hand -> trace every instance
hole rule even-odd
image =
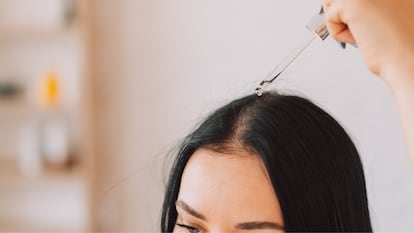
[[[383,78],[390,88],[394,97],[399,112],[401,124],[408,151],[414,166],[414,49],[414,0],[323,0],[326,23],[331,35],[338,41],[357,44],[368,67],[372,72]]]
[[[414,81],[414,0],[323,0],[326,24],[333,38],[342,42],[357,44],[368,67],[372,72],[383,78],[386,83],[391,87],[404,85],[408,82],[413,85]]]

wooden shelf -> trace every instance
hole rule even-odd
[[[22,42],[26,43],[28,42],[43,41],[56,40],[60,40],[74,36],[78,34],[79,27],[73,25],[65,29],[64,27],[60,28],[47,29],[43,28],[26,30],[20,30],[10,31],[6,33],[0,31],[0,43],[11,43]]]
[[[73,21],[68,20],[58,12],[67,1],[43,0],[34,2],[30,0],[7,0],[0,3],[0,7],[3,11],[2,18],[7,19],[0,22],[0,49],[4,49],[4,55],[1,59],[5,68],[1,75],[9,77],[17,77],[11,81],[20,81],[23,88],[23,93],[15,99],[0,99],[0,127],[1,131],[0,156],[0,232],[86,232],[93,225],[91,214],[91,178],[92,174],[88,164],[90,153],[84,153],[83,145],[77,145],[85,139],[76,137],[83,137],[76,127],[84,125],[83,110],[78,106],[79,102],[70,102],[70,98],[79,94],[83,90],[77,90],[78,86],[75,78],[84,78],[84,64],[79,62],[85,58],[85,23],[81,16],[81,6],[85,4],[83,0],[73,0],[79,11]],[[61,83],[70,90],[62,96],[62,110],[58,113],[67,118],[68,126],[75,137],[69,139],[70,148],[68,153],[76,153],[72,158],[80,159],[74,165],[67,168],[59,168],[48,166],[43,166],[40,173],[32,176],[24,175],[19,168],[18,163],[21,146],[22,130],[24,135],[26,126],[35,128],[50,116],[50,112],[45,111],[36,103],[36,79],[42,70],[48,68],[49,63],[56,61],[68,78]],[[35,136],[34,145],[38,141]]]

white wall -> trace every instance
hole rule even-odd
[[[307,32],[303,25],[319,10],[320,0],[263,0],[259,1],[221,0],[198,1],[188,0],[164,1],[146,0],[99,0],[94,3],[92,60],[95,79],[96,127],[98,163],[98,229],[123,230],[157,231],[160,205],[162,198],[162,180],[160,175],[164,156],[206,113],[236,97],[252,93],[258,82],[290,52]],[[365,167],[372,219],[375,231],[414,231],[414,176],[403,145],[395,107],[388,91],[382,82],[367,71],[356,48],[341,50],[331,38],[324,42],[315,41],[311,46],[272,88],[302,94],[315,101],[335,116],[351,134],[360,151]]]

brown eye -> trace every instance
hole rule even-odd
[[[186,225],[177,223],[176,225],[187,230],[189,233],[199,233],[201,232],[199,228],[198,230],[198,228]]]

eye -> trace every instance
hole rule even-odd
[[[195,227],[190,226],[182,224],[176,223],[176,225],[187,230],[190,233],[201,233],[201,230]]]

